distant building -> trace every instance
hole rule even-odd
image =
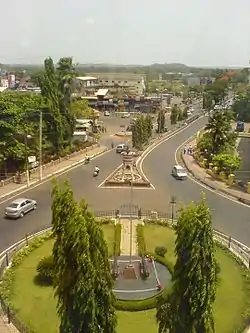
[[[122,73],[93,73],[84,77],[78,77],[76,80],[76,90],[81,86],[80,90],[88,95],[89,94],[95,92],[99,89],[108,89],[111,94],[120,94],[135,95],[139,96],[144,95],[146,87],[145,84],[146,79],[146,75],[142,74]]]

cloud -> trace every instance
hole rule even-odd
[[[95,23],[95,22],[94,18],[90,17],[88,18],[87,18],[85,23],[88,25],[94,25]]]

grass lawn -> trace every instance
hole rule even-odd
[[[219,333],[225,333],[232,332],[234,327],[237,327],[241,322],[241,316],[246,300],[244,290],[245,284],[245,280],[240,269],[236,261],[222,249],[217,248],[216,255],[221,270],[220,277],[220,282],[218,286],[217,295],[214,311],[215,315],[215,331]],[[174,262],[175,258],[174,249],[175,235],[174,231],[168,228],[159,226],[147,225],[144,232],[147,250],[153,253],[156,246],[166,246],[168,251],[167,255],[170,260]]]
[[[53,291],[51,287],[41,287],[34,284],[33,279],[36,274],[36,266],[41,257],[49,254],[53,245],[53,241],[49,240],[25,258],[20,266],[16,269],[16,273],[11,290],[12,294],[11,302],[17,310],[19,308],[19,316],[22,321],[28,324],[36,333],[58,333],[58,320],[56,312],[56,301],[53,296]],[[236,262],[222,250],[218,248],[217,256],[221,269],[221,281],[218,290],[217,300],[215,305],[216,333],[231,333],[234,327],[237,327],[240,322],[240,315],[245,304],[244,283],[244,279],[240,269]],[[118,318],[118,333],[123,333],[128,332],[135,333],[138,331],[150,333],[157,333],[157,328],[155,320],[155,310],[138,312],[117,312]],[[167,245],[169,259],[174,261],[174,255],[173,248],[175,236],[173,231],[165,227],[145,226],[145,237],[148,250],[153,251],[157,245]],[[105,224],[104,228],[105,238],[109,244],[109,248],[112,249],[113,236],[113,226]]]

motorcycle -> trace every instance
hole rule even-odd
[[[90,162],[90,157],[86,157],[85,160],[85,164],[89,164]]]
[[[99,170],[94,170],[93,177],[97,177],[99,174]]]

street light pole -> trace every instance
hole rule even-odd
[[[131,180],[130,185],[130,258],[129,263],[132,264],[132,212],[133,196],[133,180]]]
[[[42,152],[42,135],[43,135],[42,131],[43,119],[43,115],[42,110],[40,110],[39,119],[39,180],[42,181],[43,177],[43,169]]]

